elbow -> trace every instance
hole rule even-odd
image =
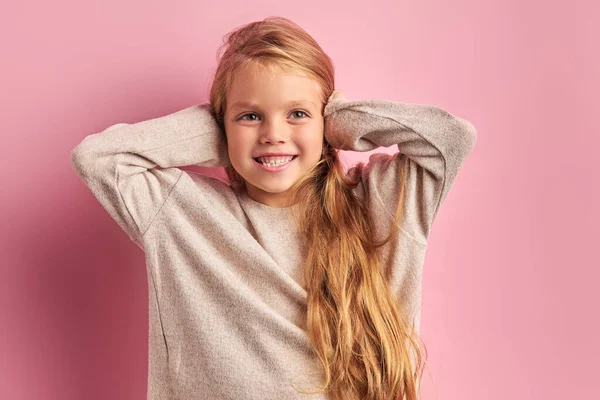
[[[84,176],[84,172],[86,168],[87,163],[85,153],[80,144],[70,151],[71,163],[72,167],[79,176],[82,177]]]
[[[459,123],[459,130],[462,136],[463,140],[462,139],[464,149],[466,153],[470,153],[474,149],[477,139],[477,131],[474,125],[469,121],[460,117],[456,117]]]
[[[86,137],[77,145],[70,151],[71,164],[73,168],[81,178],[85,175],[85,172],[97,164],[98,160],[95,156],[96,151],[94,150],[94,146],[91,142],[94,135],[90,135]]]

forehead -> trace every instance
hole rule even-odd
[[[291,100],[280,104],[284,109],[301,106],[309,107],[311,106],[317,108],[318,104],[315,101],[307,99],[300,99],[298,100]],[[261,108],[261,104],[256,102],[250,101],[236,101],[229,107],[233,110],[239,109],[254,108]]]
[[[321,100],[321,88],[318,82],[300,71],[290,70],[284,70],[278,67],[271,67],[256,66],[241,68],[235,72],[230,86],[227,92],[228,108],[232,109],[248,107],[287,107],[301,105],[317,107]]]

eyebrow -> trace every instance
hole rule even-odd
[[[252,103],[243,101],[238,101],[240,102],[237,102],[232,105],[232,109],[239,108],[261,108],[256,104]],[[302,101],[296,100],[298,101],[291,101],[289,102],[284,106],[289,107],[299,106],[307,104],[311,104],[317,107],[316,103],[312,101]]]

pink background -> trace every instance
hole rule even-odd
[[[217,47],[223,35],[241,24],[276,14],[290,18],[310,32],[336,63],[336,86],[351,98],[375,98],[436,105],[471,121],[478,130],[478,144],[461,172],[434,225],[423,272],[422,335],[430,353],[424,379],[424,399],[600,399],[598,361],[600,357],[599,296],[600,183],[598,163],[599,64],[598,47],[598,7],[577,2],[457,0],[342,2],[216,1],[39,1],[4,4],[0,19],[2,143],[0,305],[0,399],[141,399],[146,397],[147,364],[148,296],[144,255],[107,214],[71,169],[70,150],[86,135],[100,131],[117,122],[134,122],[159,116],[206,100]],[[365,160],[369,154],[345,153],[349,161]]]

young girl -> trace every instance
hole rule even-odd
[[[101,204],[137,245],[145,251],[149,289],[149,399],[417,399],[426,352],[419,339],[421,272],[431,226],[462,165],[477,140],[474,125],[435,106],[379,100],[350,100],[334,88],[334,69],[331,61],[311,36],[288,19],[273,17],[246,25],[229,34],[210,90],[210,102],[194,105],[165,116],[131,124],[120,123],[84,138],[72,152],[73,167]],[[378,153],[345,172],[337,155],[338,150],[366,151],[397,144],[399,152],[393,155]],[[227,168],[228,182],[177,168],[188,165]]]

